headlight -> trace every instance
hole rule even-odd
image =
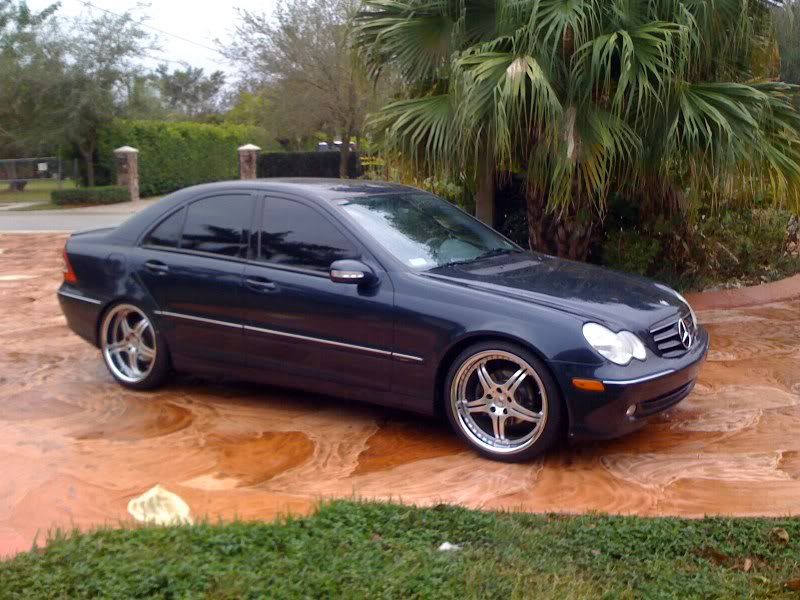
[[[583,326],[583,334],[588,343],[598,352],[613,363],[624,366],[630,363],[633,358],[644,361],[646,357],[646,350],[643,344],[636,335],[628,331],[621,331],[616,333],[605,327],[596,323],[588,323]]]

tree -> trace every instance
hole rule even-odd
[[[57,5],[52,5],[40,12],[32,12],[24,1],[0,0],[0,152],[15,155],[22,153],[36,154],[51,151],[54,145],[49,134],[55,125],[51,119],[51,88],[52,76],[60,59],[60,53],[43,42],[43,38],[51,29]]]
[[[321,130],[340,135],[342,140],[340,169],[341,177],[347,177],[351,138],[361,136],[366,113],[372,94],[353,60],[350,45],[350,18],[360,3],[356,0],[287,0],[279,3],[272,18],[264,14],[241,10],[235,38],[226,49],[227,57],[238,65],[247,88],[268,92],[272,110],[285,116],[285,129],[296,135],[298,131],[309,133]]]
[[[119,16],[108,13],[73,20],[59,19],[54,15],[57,4],[40,13],[32,13],[23,2],[14,3],[9,0],[0,0],[0,123],[0,141],[4,140],[15,149],[45,147],[50,149],[71,147],[81,157],[89,185],[94,185],[94,159],[98,126],[123,113],[128,105],[129,95],[139,87],[143,73],[138,61],[142,54],[155,46],[155,42],[129,12]]]
[[[214,71],[207,76],[202,68],[197,68],[186,65],[181,69],[175,69],[170,71],[167,65],[163,64],[156,69],[155,75],[163,103],[171,113],[192,118],[218,113],[222,103],[222,91],[225,85],[225,74],[221,71]]]
[[[526,177],[529,237],[532,248],[574,258],[585,258],[610,193],[615,191],[660,211],[680,210],[701,196],[719,197],[746,186],[768,193],[778,201],[800,204],[800,117],[789,102],[797,88],[768,79],[754,67],[772,45],[768,0],[459,0],[367,0],[354,29],[361,56],[374,76],[389,64],[403,74],[407,95],[385,106],[370,120],[386,152],[403,157],[430,172],[468,173],[478,185],[478,215],[490,222],[492,193],[497,178],[521,171]]]
[[[129,12],[118,15],[103,12],[98,16],[73,21],[69,32],[62,32],[59,42],[64,45],[67,58],[63,64],[63,75],[59,97],[61,108],[58,112],[64,135],[81,156],[86,170],[86,180],[89,187],[94,185],[94,156],[97,145],[97,131],[101,125],[122,113],[126,104],[125,91],[131,79],[141,75],[142,70],[136,61],[142,54],[155,47],[155,42]]]

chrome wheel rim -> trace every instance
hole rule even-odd
[[[526,361],[510,352],[498,350],[478,352],[463,363],[454,377],[451,389],[451,405],[459,427],[472,442],[483,449],[500,454],[511,454],[523,451],[538,440],[546,424],[548,411],[547,395],[543,382],[533,367]]]
[[[147,378],[154,366],[157,352],[155,332],[147,316],[139,309],[133,305],[123,304],[115,307],[107,314],[103,322],[101,346],[105,362],[113,374],[121,380],[130,383],[138,383]]]

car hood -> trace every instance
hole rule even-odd
[[[440,267],[428,272],[430,276],[502,295],[523,299],[603,322],[612,327],[644,331],[656,323],[687,309],[684,304],[669,287],[638,276],[621,273],[593,265],[558,258],[544,254],[521,252],[462,264]]]

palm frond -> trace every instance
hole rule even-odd
[[[416,167],[429,172],[440,170],[457,170],[461,160],[459,154],[459,133],[456,121],[456,110],[449,94],[436,95],[392,102],[370,117],[368,125],[375,134],[377,144],[388,154],[408,160]]]

